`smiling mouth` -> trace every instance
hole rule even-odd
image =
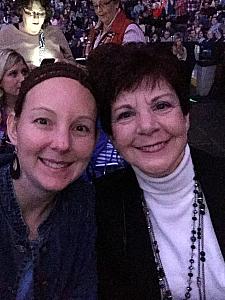
[[[137,148],[137,149],[142,151],[145,152],[157,152],[161,150],[165,147],[168,142],[169,141],[163,141],[165,142],[160,142],[153,145],[147,145],[139,147],[134,147]]]
[[[53,169],[63,169],[68,167],[73,164],[71,163],[73,162],[67,162],[59,161],[51,160],[47,159],[39,158],[40,160],[44,165]]]

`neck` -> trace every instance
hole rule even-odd
[[[17,198],[17,201],[20,207],[23,218],[29,229],[29,239],[33,240],[38,237],[38,228],[41,223],[47,218],[55,204],[55,197],[56,193],[48,192],[44,191],[40,193],[40,189],[36,190],[31,190],[29,186],[23,182],[23,178],[19,178],[13,182]]]

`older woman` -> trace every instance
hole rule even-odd
[[[86,55],[88,55],[91,50],[102,44],[110,43],[121,44],[125,44],[131,42],[145,42],[145,38],[143,32],[139,26],[132,21],[127,18],[124,12],[121,8],[120,0],[110,0],[106,1],[102,0],[93,0],[93,6],[96,14],[98,18],[98,22],[95,28],[90,31],[89,39],[89,43],[86,50]]]
[[[129,45],[122,47],[114,45],[104,45],[92,53],[89,58],[89,69],[95,76],[96,94],[99,101],[100,114],[103,128],[110,136],[115,146],[131,166],[126,169],[120,170],[96,182],[97,198],[98,240],[97,246],[98,254],[99,287],[100,299],[155,299],[224,299],[225,289],[225,245],[224,241],[225,209],[224,195],[225,191],[225,161],[189,147],[187,143],[187,134],[189,126],[189,103],[187,82],[183,66],[171,52],[165,53],[159,49],[151,49],[145,46]]]
[[[47,59],[66,60],[73,61],[73,57],[67,41],[61,30],[55,26],[47,26],[47,21],[50,15],[50,8],[47,0],[17,0],[17,5],[22,17],[22,22],[15,24],[8,25],[5,29],[0,31],[0,49],[11,48],[19,52],[24,57],[27,64],[32,68],[36,66],[39,66],[43,59]]]
[[[2,299],[52,299],[56,300],[81,299],[96,299],[96,282],[94,246],[95,238],[94,206],[93,191],[91,187],[78,179],[86,167],[91,155],[95,143],[96,133],[96,106],[88,76],[84,71],[74,66],[58,63],[33,70],[22,85],[15,108],[15,114],[11,113],[8,118],[7,124],[9,137],[15,148],[14,160],[11,164],[0,168],[0,221],[1,225],[0,232],[1,243],[0,248],[0,294]]]
[[[0,121],[0,144],[1,146],[1,141],[4,137],[6,133],[6,120],[9,113],[14,110],[14,106],[22,83],[24,79],[28,74],[29,69],[24,59],[20,54],[15,51],[11,49],[0,50],[0,111],[2,117]]]

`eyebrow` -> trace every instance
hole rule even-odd
[[[177,95],[176,94],[168,93],[164,93],[164,94],[157,96],[153,98],[152,98],[151,102],[154,103],[161,98],[171,96],[176,95],[176,97],[178,100],[179,102],[179,99]],[[128,104],[124,103],[126,104],[122,104],[118,107],[113,110],[115,111],[126,108],[130,108],[134,107],[130,104]]]
[[[57,114],[52,110],[48,108],[44,107],[36,107],[31,110],[33,112],[42,110],[48,112],[52,114],[56,114],[55,115]],[[87,119],[91,121],[95,122],[95,118],[84,115],[82,115],[77,118],[77,119],[81,120],[82,119]]]

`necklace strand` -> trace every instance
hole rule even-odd
[[[193,278],[193,273],[195,262],[195,257],[196,243],[197,245],[198,254],[197,257],[197,266],[198,270],[197,275],[197,284],[199,295],[199,300],[206,300],[205,283],[205,273],[204,264],[206,259],[205,255],[204,246],[204,223],[205,207],[203,195],[199,182],[194,177],[194,190],[193,205],[192,219],[191,242],[191,255],[189,260],[188,273],[187,285],[185,289],[184,300],[190,299],[191,297]],[[164,300],[172,300],[173,298],[160,256],[160,252],[154,231],[150,215],[150,210],[147,206],[144,196],[142,191],[142,203],[144,212],[146,219],[151,243],[154,255],[161,294],[161,298]]]

